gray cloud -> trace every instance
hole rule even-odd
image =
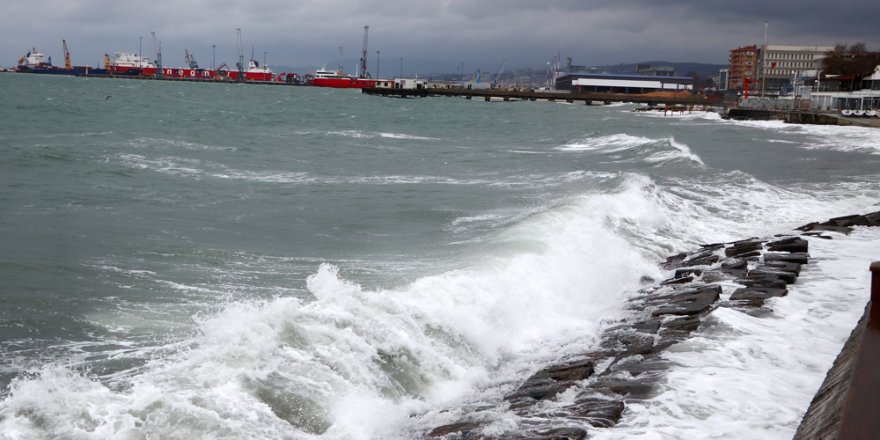
[[[143,53],[152,54],[150,31],[155,30],[162,41],[163,57],[166,65],[182,65],[184,48],[195,54],[203,66],[211,65],[211,45],[216,45],[217,62],[233,63],[236,57],[235,27],[241,27],[246,54],[254,47],[255,57],[261,60],[265,52],[270,65],[303,66],[336,65],[339,46],[343,46],[348,70],[360,54],[363,24],[370,25],[370,64],[374,66],[375,50],[381,50],[382,66],[390,70],[404,57],[407,66],[453,72],[464,62],[465,70],[494,69],[506,58],[510,67],[541,66],[555,53],[574,57],[577,63],[590,65],[655,60],[725,63],[730,48],[762,42],[764,19],[769,21],[771,43],[832,45],[838,43],[866,42],[871,50],[880,50],[880,35],[876,24],[880,11],[880,2],[869,0],[740,1],[690,0],[672,2],[621,0],[613,2],[594,0],[440,0],[433,1],[257,0],[188,0],[144,2],[121,2],[117,0],[42,0],[38,2],[6,0],[0,23],[0,65],[10,66],[32,46],[52,56],[57,65],[61,59],[61,38],[68,40],[76,64],[97,64],[105,53],[138,50],[139,37],[143,37]]]

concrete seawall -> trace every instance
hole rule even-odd
[[[871,300],[867,305],[864,313],[828,372],[823,383],[814,397],[794,437],[795,440],[831,439],[873,439],[880,438],[880,262],[874,262],[870,268],[872,272]]]
[[[731,108],[727,111],[726,118],[736,120],[780,120],[790,123],[826,125],[853,126],[880,128],[880,118],[860,117],[846,117],[832,113],[822,113],[818,112],[762,109]]]

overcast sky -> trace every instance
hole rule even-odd
[[[53,59],[55,65],[63,64],[61,39],[66,39],[75,64],[99,64],[104,53],[139,50],[140,36],[144,54],[154,58],[150,33],[155,30],[162,44],[163,63],[168,66],[184,66],[184,48],[193,53],[203,68],[212,66],[212,45],[216,45],[216,65],[225,62],[234,65],[237,51],[234,28],[241,28],[246,58],[254,47],[255,58],[273,66],[336,67],[339,47],[344,46],[345,69],[352,70],[362,48],[363,25],[369,25],[369,69],[374,72],[378,49],[381,74],[398,73],[402,57],[405,71],[457,71],[463,62],[466,73],[478,68],[494,71],[506,58],[508,67],[543,67],[554,54],[573,57],[575,64],[598,65],[656,60],[726,64],[729,49],[762,42],[765,20],[769,22],[770,44],[827,45],[865,42],[870,50],[880,50],[880,0],[717,1],[713,0],[362,0],[3,0],[0,16],[0,66],[11,66],[33,46]]]

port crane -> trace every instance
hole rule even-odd
[[[500,77],[506,65],[506,57],[497,71],[491,84],[490,87],[494,89],[498,85],[500,81]]]
[[[65,69],[67,70],[71,70],[72,68],[71,60],[67,44],[66,45],[66,40],[62,40],[65,63]]]
[[[368,78],[369,76],[367,69],[368,38],[369,25],[364,25],[363,47],[362,56],[360,60],[360,71],[359,78]]]
[[[161,43],[158,39],[156,35],[155,31],[151,31],[151,35],[152,39],[153,47],[156,54],[156,63],[157,71],[156,76],[161,78],[163,70],[161,56]]]
[[[197,69],[200,67],[199,66],[193,55],[188,52],[188,49],[185,49],[185,60],[188,67],[192,69]]]
[[[238,72],[238,76],[237,81],[244,81],[244,58],[242,45],[241,34],[241,29],[236,27],[237,40],[238,54],[239,58],[237,64]]]

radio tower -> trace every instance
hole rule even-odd
[[[369,76],[367,72],[367,64],[368,42],[368,32],[369,26],[365,24],[364,28],[363,49],[362,54],[359,78],[366,78]]]

